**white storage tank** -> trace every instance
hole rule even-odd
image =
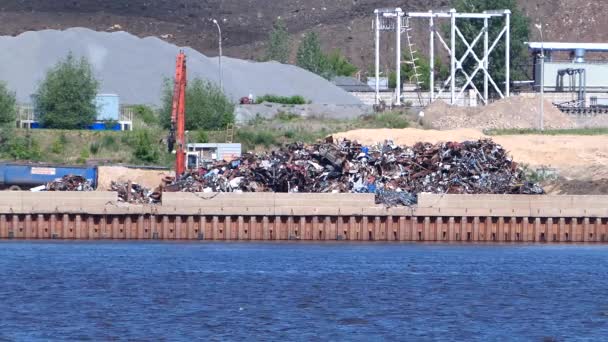
[[[97,109],[97,121],[120,121],[120,100],[118,95],[114,94],[98,94],[96,97],[95,102]]]

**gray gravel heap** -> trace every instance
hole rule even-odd
[[[88,58],[101,82],[101,93],[119,94],[122,103],[159,105],[163,79],[174,75],[175,56],[181,48],[155,37],[140,38],[125,32],[98,32],[82,28],[73,28],[64,31],[50,30],[27,32],[15,37],[6,36],[0,37],[0,80],[7,82],[10,88],[17,92],[18,100],[23,103],[31,102],[30,97],[44,76],[46,71],[71,51],[77,56],[84,56]],[[317,104],[362,104],[359,100],[321,77],[297,67],[274,62],[260,63],[224,57],[222,61],[224,90],[235,101],[251,93],[255,96],[270,94],[285,96],[300,95]],[[218,58],[210,58],[190,48],[184,48],[188,58],[188,78],[200,77],[218,83],[219,77]]]

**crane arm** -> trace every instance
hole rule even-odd
[[[175,171],[177,177],[181,176],[185,170],[185,103],[187,80],[186,57],[183,51],[180,51],[177,57],[176,63],[174,91],[172,104],[171,127],[168,139],[168,146],[171,153],[175,147],[176,157]]]

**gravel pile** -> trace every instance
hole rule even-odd
[[[539,127],[540,99],[534,98],[514,96],[503,100],[497,101],[487,106],[475,107],[464,107],[452,106],[442,101],[436,101],[424,110],[425,115],[424,124],[433,128],[442,130],[466,128],[485,129],[526,129]],[[568,115],[563,113],[549,102],[545,100],[544,117],[544,123],[546,128],[560,129],[575,128],[576,124]]]
[[[17,92],[18,100],[23,103],[31,103],[31,95],[44,76],[45,72],[71,51],[77,56],[86,56],[92,64],[96,74],[101,81],[101,92],[120,95],[122,103],[131,104],[160,104],[163,79],[173,77],[175,64],[175,57],[180,48],[155,37],[141,39],[126,32],[98,32],[82,28],[73,28],[64,31],[50,30],[27,32],[15,37],[4,36],[0,38],[0,80],[7,82],[10,88]],[[316,104],[362,104],[359,100],[321,77],[292,65],[284,65],[276,62],[260,63],[224,57],[222,61],[224,90],[235,102],[242,96],[272,94],[284,96],[300,95]],[[208,57],[190,48],[184,48],[188,58],[188,68],[189,78],[200,77],[218,83],[219,77],[218,59]]]

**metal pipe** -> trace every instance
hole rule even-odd
[[[510,61],[511,43],[510,39],[511,33],[510,35],[511,19],[510,21],[511,11],[509,10],[505,10],[506,30],[505,54],[505,62],[506,66],[505,75],[505,96],[510,98]]]
[[[489,19],[484,17],[484,53],[483,57],[484,77],[484,101],[487,105],[489,98],[489,68],[488,70],[489,64]]]
[[[454,105],[455,103],[455,93],[456,81],[455,83],[456,75],[456,17],[456,12],[455,8],[450,10],[451,18],[451,59],[451,83],[450,87],[451,95],[451,104]]]
[[[429,17],[430,41],[429,39],[430,55],[430,61],[429,59],[430,67],[429,83],[430,103],[434,102],[434,81],[435,73],[434,40],[435,33],[434,20],[432,14],[432,10],[428,12],[432,15]]]

